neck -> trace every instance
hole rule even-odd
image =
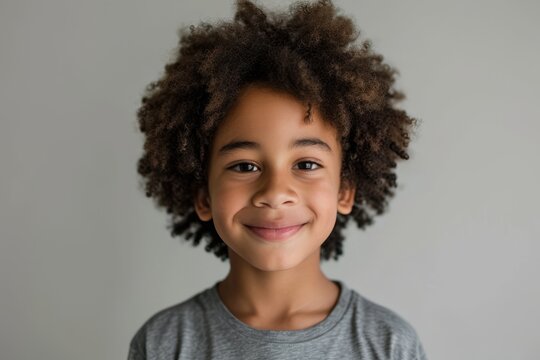
[[[239,317],[255,317],[269,319],[285,319],[301,313],[329,312],[337,300],[339,292],[339,287],[324,275],[320,267],[320,255],[310,257],[296,267],[290,269],[277,271],[265,271],[255,268],[244,261],[231,250],[229,254],[230,264],[230,270],[225,279],[218,284],[218,291],[222,300],[232,313]]]

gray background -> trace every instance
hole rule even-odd
[[[229,267],[210,254],[168,236],[166,217],[138,188],[135,164],[142,151],[142,137],[137,130],[135,115],[144,87],[160,75],[178,41],[176,30],[181,26],[233,16],[233,1],[74,1],[2,0],[0,10],[0,358],[8,360],[47,359],[121,359],[127,356],[128,343],[137,328],[155,311],[184,300],[224,277]],[[539,1],[334,1],[353,19],[387,61],[401,70],[398,85],[409,97],[401,106],[423,122],[411,145],[411,159],[398,165],[399,188],[387,214],[376,219],[375,225],[364,232],[350,226],[343,259],[322,266],[329,277],[342,279],[365,296],[398,312],[416,328],[431,359],[538,359],[540,318],[539,245],[540,162],[538,94],[540,82]],[[285,8],[290,1],[263,1],[270,9]]]

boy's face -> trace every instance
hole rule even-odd
[[[218,127],[212,144],[208,174],[208,194],[202,189],[197,195],[194,208],[202,221],[212,220],[219,235],[238,258],[261,270],[268,271],[284,270],[294,267],[309,258],[320,258],[320,247],[335,226],[337,212],[349,214],[354,202],[354,187],[340,189],[341,146],[336,137],[336,130],[322,121],[318,112],[312,108],[312,123],[303,123],[307,108],[290,95],[264,88],[251,86],[239,98],[236,106]],[[293,146],[299,139],[314,139],[322,144],[305,141]],[[249,142],[242,145],[223,147],[237,142]],[[278,228],[297,226],[290,229],[277,230]]]

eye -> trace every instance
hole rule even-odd
[[[315,170],[322,167],[321,166],[321,165],[315,162],[311,161],[303,161],[298,163],[299,164],[306,164],[308,165],[307,168],[301,169],[302,170]]]
[[[251,163],[243,162],[244,163],[239,163],[227,168],[241,173],[246,172],[252,172],[257,171],[253,169],[255,168],[256,170],[257,166]]]

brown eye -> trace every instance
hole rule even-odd
[[[251,172],[256,171],[256,165],[249,163],[243,162],[245,163],[239,163],[232,166],[228,168],[234,171],[241,172]]]
[[[303,161],[297,164],[305,164],[309,165],[305,168],[301,169],[302,170],[315,170],[321,167],[320,164],[317,163],[312,161]]]

